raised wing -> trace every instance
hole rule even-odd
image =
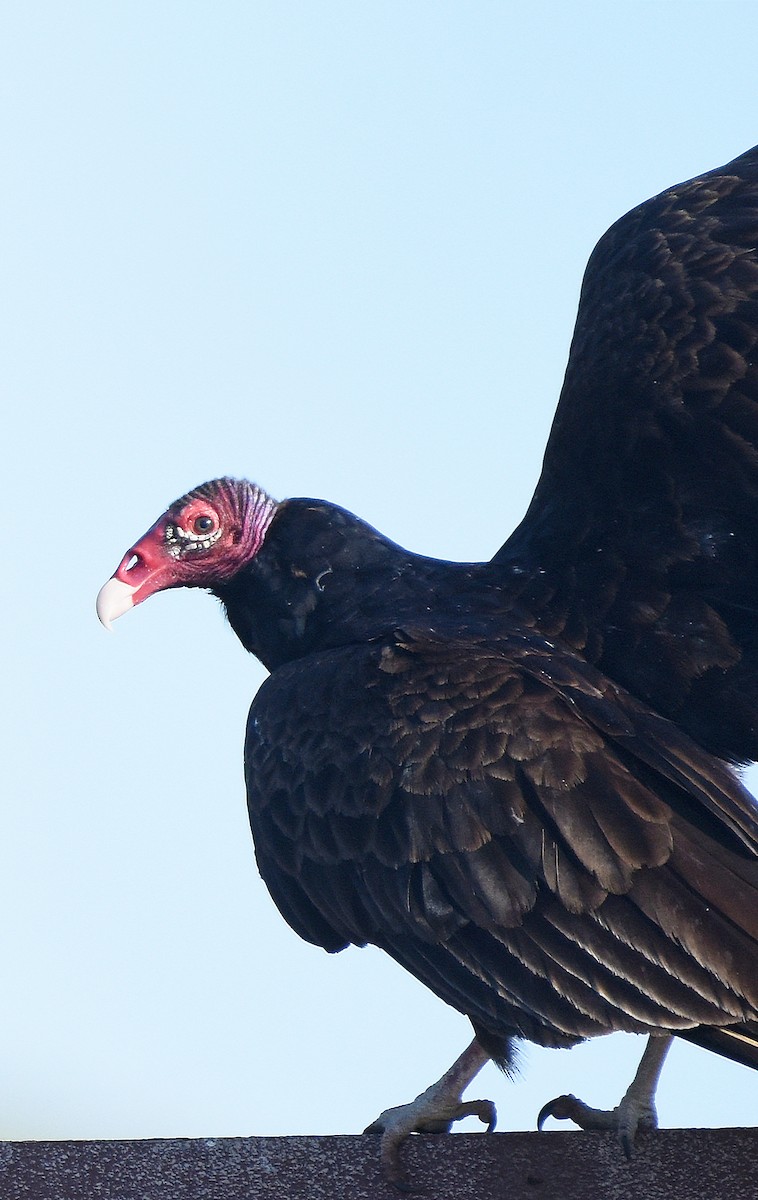
[[[561,1045],[608,1030],[682,1029],[755,1020],[758,1005],[758,915],[752,902],[758,882],[758,824],[751,800],[731,772],[581,662],[526,633],[494,641],[399,634],[391,642],[329,651],[281,668],[264,684],[251,710],[245,751],[250,815],[261,873],[284,916],[300,935],[331,950],[371,941],[384,949],[446,1001],[468,1015],[484,1037],[523,1035],[542,1044]]]
[[[548,636],[557,635],[664,715],[672,717],[706,749],[737,762],[758,757],[758,147],[724,167],[662,193],[621,218],[602,238],[588,263],[565,382],[535,495],[523,522],[496,557]]]

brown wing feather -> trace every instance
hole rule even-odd
[[[722,770],[665,721],[651,722],[644,707],[565,652],[552,651],[526,633],[500,640],[438,638],[405,632],[385,643],[330,651],[280,669],[264,685],[251,710],[246,755],[251,820],[261,872],[285,916],[300,934],[331,949],[370,941],[382,947],[449,1002],[496,1035],[518,1033],[548,1044],[567,1044],[582,1036],[616,1029],[687,1028],[752,1020],[758,1012],[758,919],[742,905],[758,888],[754,809],[732,772]]]
[[[674,719],[707,750],[735,761],[758,758],[758,235],[758,147],[717,170],[670,189],[628,213],[604,235],[588,263],[564,386],[533,501],[521,526],[496,556],[546,635],[561,638],[659,712]]]

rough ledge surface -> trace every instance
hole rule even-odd
[[[0,1197],[4,1200],[282,1200],[397,1200],[400,1194],[381,1180],[377,1162],[378,1138],[370,1136],[281,1137],[79,1142],[0,1142]],[[484,1134],[414,1137],[405,1151],[410,1176],[428,1200],[693,1200],[755,1200],[758,1196],[758,1129],[668,1130],[641,1137],[634,1161],[626,1162],[613,1135],[575,1132]]]

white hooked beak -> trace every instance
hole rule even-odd
[[[96,606],[98,618],[106,629],[112,630],[112,622],[134,606],[133,596],[139,587],[129,585],[115,577],[111,577],[100,590],[97,597]]]

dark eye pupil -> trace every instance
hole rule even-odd
[[[194,531],[199,534],[209,532],[213,527],[214,521],[209,515],[196,517],[193,525]]]

